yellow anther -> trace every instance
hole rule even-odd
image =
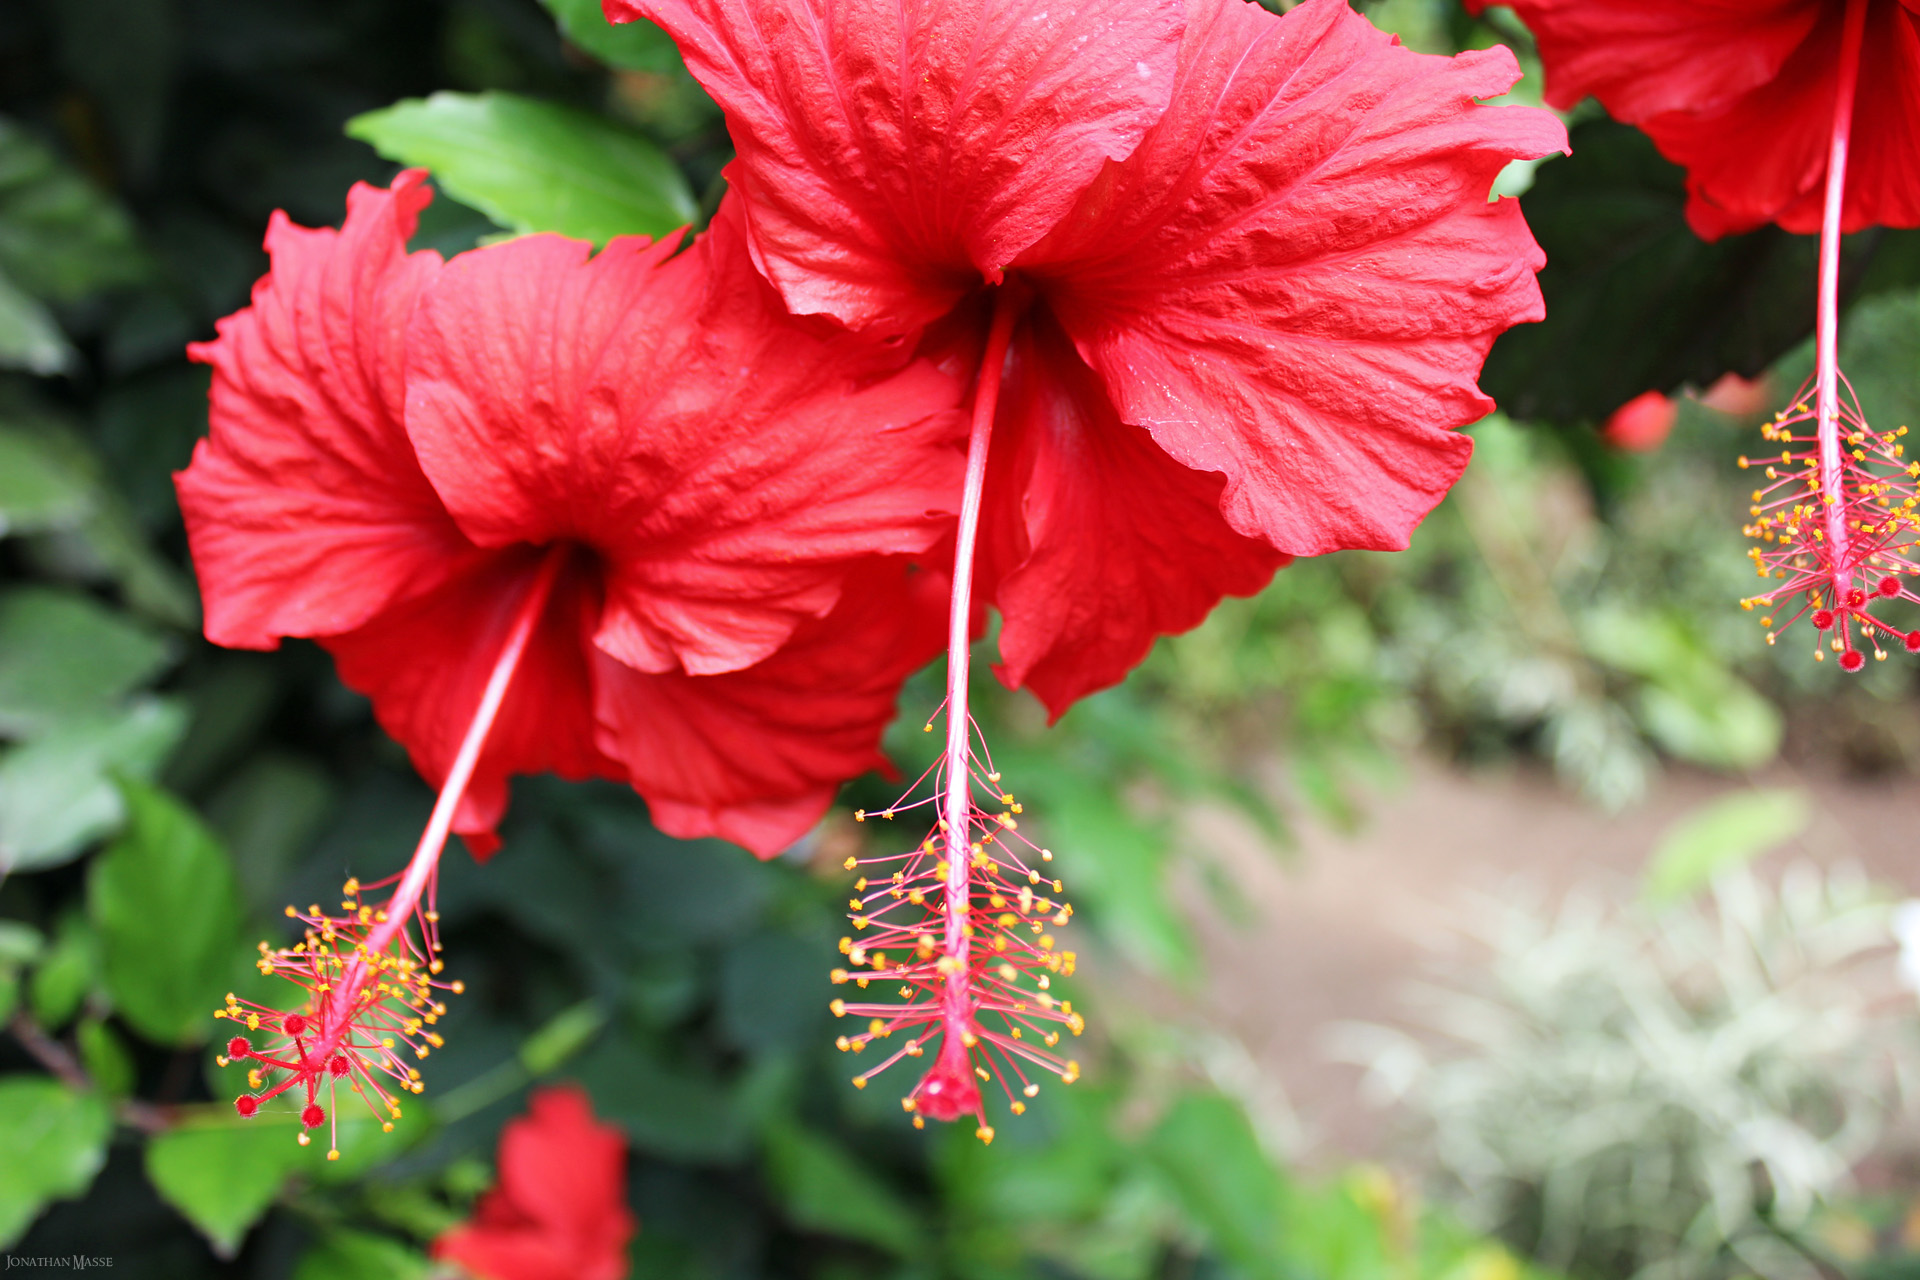
[[[845,1016],[846,1010],[845,1001],[836,998],[831,1002],[829,1007],[834,1016],[839,1017]]]

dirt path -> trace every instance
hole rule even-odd
[[[1382,1154],[1390,1144],[1390,1121],[1359,1098],[1359,1070],[1326,1059],[1327,1025],[1345,1020],[1405,1022],[1404,990],[1427,956],[1419,939],[1446,937],[1469,892],[1519,881],[1556,899],[1576,883],[1600,882],[1629,893],[1648,853],[1669,825],[1693,808],[1741,784],[1682,770],[1666,775],[1643,806],[1612,818],[1582,803],[1541,772],[1527,770],[1469,775],[1416,761],[1397,790],[1370,798],[1365,826],[1354,836],[1308,826],[1291,861],[1277,859],[1228,814],[1197,813],[1191,836],[1225,852],[1238,872],[1257,920],[1243,929],[1223,923],[1201,906],[1211,976],[1197,1011],[1160,993],[1143,996],[1150,1007],[1169,1012],[1180,1006],[1244,1044],[1280,1112],[1290,1108],[1294,1156],[1314,1165]],[[1920,783],[1907,779],[1880,784],[1817,776],[1781,765],[1755,781],[1763,785],[1802,786],[1816,799],[1816,818],[1809,832],[1768,860],[1854,858],[1879,879],[1920,893]]]

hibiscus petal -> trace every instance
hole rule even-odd
[[[1829,13],[1786,62],[1776,77],[1719,110],[1696,109],[1655,116],[1639,123],[1666,157],[1688,168],[1688,221],[1704,239],[1751,230],[1773,221],[1797,234],[1820,231],[1843,22],[1839,13]],[[1869,7],[1852,126],[1843,231],[1851,232],[1871,225],[1920,226],[1920,168],[1912,160],[1920,151],[1920,35],[1915,15],[1899,5],[1881,4]]]
[[[803,625],[785,648],[752,669],[712,676],[644,673],[603,656],[597,667],[602,750],[627,762],[631,783],[646,798],[657,827],[679,838],[719,836],[771,858],[806,833],[828,808],[840,783],[886,763],[879,744],[904,680],[940,650],[944,636],[947,577],[907,568],[898,561],[878,563],[848,578],[847,592],[832,615]]]
[[[392,607],[364,627],[320,641],[334,656],[342,682],[370,697],[379,724],[407,749],[417,771],[436,789],[444,782],[542,553],[519,546],[490,554],[435,590]],[[492,831],[505,811],[509,775],[550,771],[570,779],[601,777],[622,780],[626,771],[598,751],[585,642],[598,609],[593,572],[578,560],[565,568],[521,659],[453,824],[477,858],[497,847]]]
[[[273,269],[255,286],[252,305],[218,323],[219,339],[190,347],[191,356],[212,365],[211,432],[175,480],[205,604],[207,638],[230,647],[273,648],[282,636],[330,635],[359,626],[389,603],[431,589],[472,552],[420,471],[401,424],[404,327],[416,297],[441,265],[437,253],[406,254],[405,243],[430,196],[423,171],[409,170],[385,190],[355,184],[342,230],[299,228],[276,211],[266,238]]]
[[[1289,557],[1232,530],[1219,510],[1223,476],[1190,469],[1168,457],[1142,429],[1120,423],[1100,382],[1049,318],[1042,316],[1016,342],[996,423],[983,512],[982,576],[1003,616],[1000,675],[1010,686],[1028,686],[1057,717],[1080,696],[1118,682],[1145,656],[1157,636],[1185,631],[1199,624],[1222,596],[1257,592]]]
[[[709,674],[751,666],[782,646],[798,626],[833,609],[848,565],[874,553],[920,553],[949,527],[960,487],[960,379],[923,360],[882,376],[869,348],[790,319],[751,266],[730,219],[723,219],[687,253],[627,237],[589,260],[589,246],[550,235],[523,238],[456,258],[422,301],[410,336],[408,426],[426,472],[465,532],[482,546],[576,540],[596,550],[606,575],[606,609],[595,642],[635,669]]]
[[[610,20],[651,19],[676,38],[689,68],[725,110],[739,157],[727,177],[749,202],[755,259],[797,314],[827,313],[852,326],[904,333],[936,318],[983,278],[996,281],[1002,268],[1055,224],[1104,162],[1125,157],[1166,107],[1183,18],[1179,0],[603,0]]]
[[[1615,119],[1635,125],[1656,114],[1678,110],[1713,111],[1773,78],[1821,16],[1824,0],[1612,0],[1602,5],[1591,0],[1497,0],[1518,12],[1535,36],[1546,72],[1546,100],[1564,111],[1589,96],[1597,97]],[[1467,0],[1467,10],[1477,14],[1489,6],[1489,0]]]
[[[1465,467],[1471,442],[1453,431],[1494,407],[1474,382],[1495,335],[1543,312],[1534,274],[1543,261],[1514,200],[1487,202],[1488,187],[1507,161],[1565,148],[1564,128],[1541,109],[1477,105],[1508,88],[1520,72],[1505,48],[1441,58],[1408,52],[1337,0],[1308,0],[1280,18],[1239,0],[1193,0],[1173,106],[1129,160],[1110,167],[1058,230],[1015,264],[1033,275],[1079,350],[1106,382],[1124,421],[1147,426],[1160,446],[1187,467],[1226,474],[1223,509],[1235,530],[1297,555],[1349,547],[1398,548]]]

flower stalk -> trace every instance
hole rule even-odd
[[[267,1036],[257,1045],[247,1035],[232,1036],[220,1063],[248,1062],[250,1091],[236,1098],[236,1111],[250,1118],[269,1100],[298,1087],[304,1096],[299,1142],[334,1115],[328,1159],[338,1158],[337,1089],[342,1080],[364,1099],[387,1130],[403,1113],[382,1078],[403,1092],[422,1093],[420,1071],[401,1054],[404,1047],[423,1060],[444,1042],[431,1028],[446,1011],[435,992],[461,992],[460,981],[443,981],[437,913],[432,906],[439,859],[484,747],[569,552],[562,543],[549,548],[525,591],[412,859],[401,874],[363,887],[355,878],[345,882],[340,914],[325,912],[315,903],[304,913],[289,905],[285,914],[305,924],[302,941],[276,951],[261,942],[259,970],[291,980],[307,993],[301,1008],[286,1011],[227,996],[226,1006],[214,1014]],[[367,899],[392,885],[384,902]],[[323,1086],[329,1095],[327,1108],[318,1103]]]

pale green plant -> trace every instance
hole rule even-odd
[[[1612,907],[1594,891],[1575,894],[1554,914],[1517,895],[1478,902],[1471,937],[1489,956],[1415,993],[1423,1036],[1388,1027],[1348,1025],[1334,1031],[1335,1053],[1368,1066],[1370,1089],[1407,1105],[1422,1121],[1433,1165],[1471,1218],[1547,1263],[1579,1275],[1685,1280],[1754,1274],[1780,1280],[1821,1274],[1815,1250],[1801,1235],[1817,1206],[1847,1189],[1860,1162],[1886,1142],[1910,1092],[1906,1076],[1916,1061],[1914,1000],[1896,981],[1888,902],[1854,869],[1817,870],[1803,864],[1770,885],[1743,868],[1719,877],[1708,896],[1669,906]]]

